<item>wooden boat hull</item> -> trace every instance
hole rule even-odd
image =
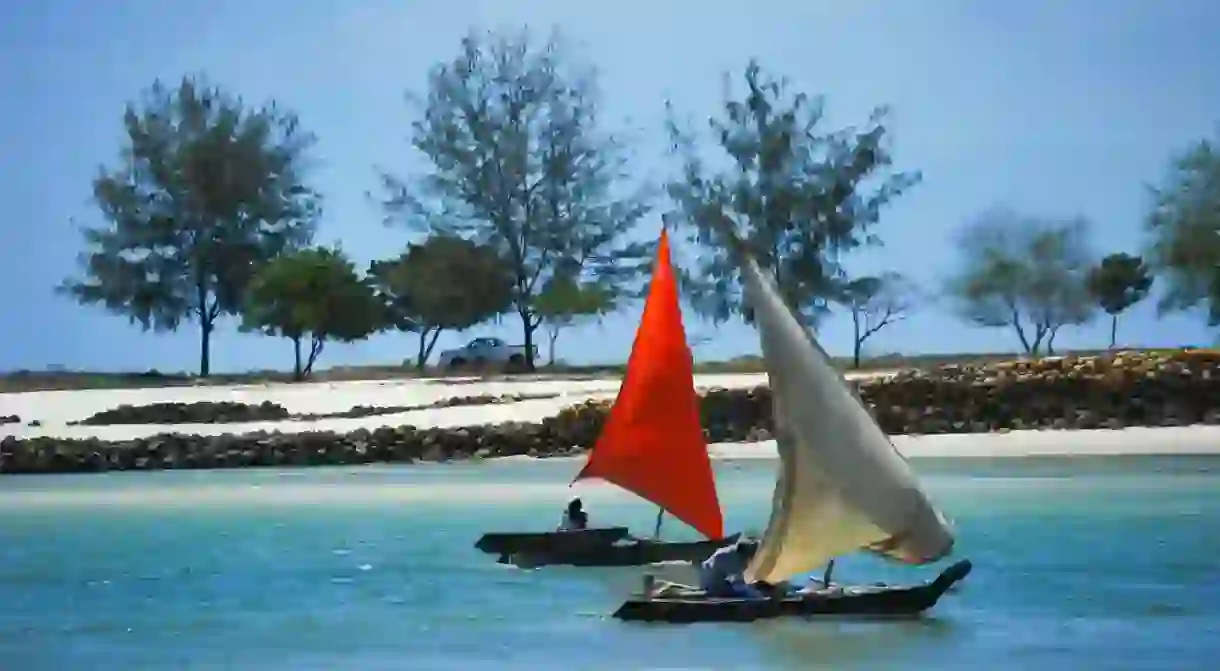
[[[920,585],[900,587],[846,587],[771,599],[743,599],[690,596],[657,598],[635,597],[628,600],[614,613],[614,617],[626,621],[680,623],[709,622],[745,622],[782,617],[839,616],[855,615],[868,616],[915,616],[931,608],[952,586],[966,577],[973,567],[969,560],[963,560],[949,567],[934,580]]]
[[[560,565],[586,567],[606,567],[637,566],[670,561],[701,562],[721,547],[735,543],[741,534],[734,534],[723,539],[688,542],[669,542],[640,539],[618,544],[610,544],[599,546],[573,547],[539,552],[526,551],[501,555],[500,563],[510,563],[525,567],[534,567],[550,565]]]
[[[625,527],[609,527],[571,531],[534,532],[514,533],[486,533],[475,544],[476,549],[489,554],[506,555],[521,553],[573,552],[611,545],[629,536],[629,529]]]

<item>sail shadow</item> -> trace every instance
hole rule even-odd
[[[915,658],[913,652],[930,645],[936,647],[956,635],[958,627],[953,621],[926,615],[919,617],[888,618],[884,617],[820,619],[785,619],[760,622],[753,626],[751,638],[758,642],[765,658],[778,664],[779,668],[806,671],[814,669],[832,669],[836,670],[889,668],[908,664]]]

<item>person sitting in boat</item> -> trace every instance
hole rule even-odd
[[[765,598],[764,594],[752,585],[745,583],[744,572],[759,548],[758,541],[742,539],[733,544],[720,548],[700,565],[700,587],[708,596],[731,598]]]
[[[568,504],[558,529],[560,531],[578,531],[588,529],[588,515],[583,509],[583,503],[579,497],[573,497]]]

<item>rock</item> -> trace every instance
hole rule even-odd
[[[930,371],[903,371],[891,377],[860,381],[858,391],[888,434],[935,434],[1039,429],[1122,428],[1128,426],[1178,426],[1197,423],[1220,424],[1220,352],[1184,351],[1172,353],[1121,352],[1101,357],[1074,357],[1008,362],[985,366],[953,365]],[[566,408],[539,423],[521,422],[450,428],[384,427],[343,433],[316,431],[293,434],[270,432],[213,436],[166,434],[126,441],[12,437],[0,438],[0,473],[99,472],[108,470],[282,466],[430,461],[527,455],[543,458],[581,453],[593,446],[610,411],[611,400],[591,400]],[[710,389],[702,395],[700,413],[709,442],[763,441],[772,437],[771,392],[766,386],[749,389]],[[145,423],[264,420],[288,414],[276,404],[203,403],[127,406],[102,413],[81,423],[98,424],[135,421]],[[453,405],[515,401],[525,396],[446,398]]]
[[[268,401],[255,405],[228,401],[212,402],[205,401],[192,403],[158,403],[146,405],[122,405],[112,409],[100,412],[73,424],[97,426],[132,424],[183,424],[206,423],[230,423],[285,420],[292,416],[283,406]]]
[[[426,448],[421,458],[423,461],[436,462],[448,461],[448,456],[440,444],[433,444]]]
[[[420,410],[440,408],[512,403],[528,400],[555,398],[559,394],[553,393],[530,394],[479,395],[444,398],[430,403],[400,406],[355,406],[347,410],[333,413],[315,413],[292,415],[291,419],[310,421],[337,418],[358,418],[391,414],[398,414]]]

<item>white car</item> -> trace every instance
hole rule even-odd
[[[475,338],[462,348],[443,350],[439,356],[438,365],[442,370],[453,371],[464,369],[479,369],[490,366],[507,370],[523,370],[527,368],[527,349],[521,345],[509,345],[499,338]]]

